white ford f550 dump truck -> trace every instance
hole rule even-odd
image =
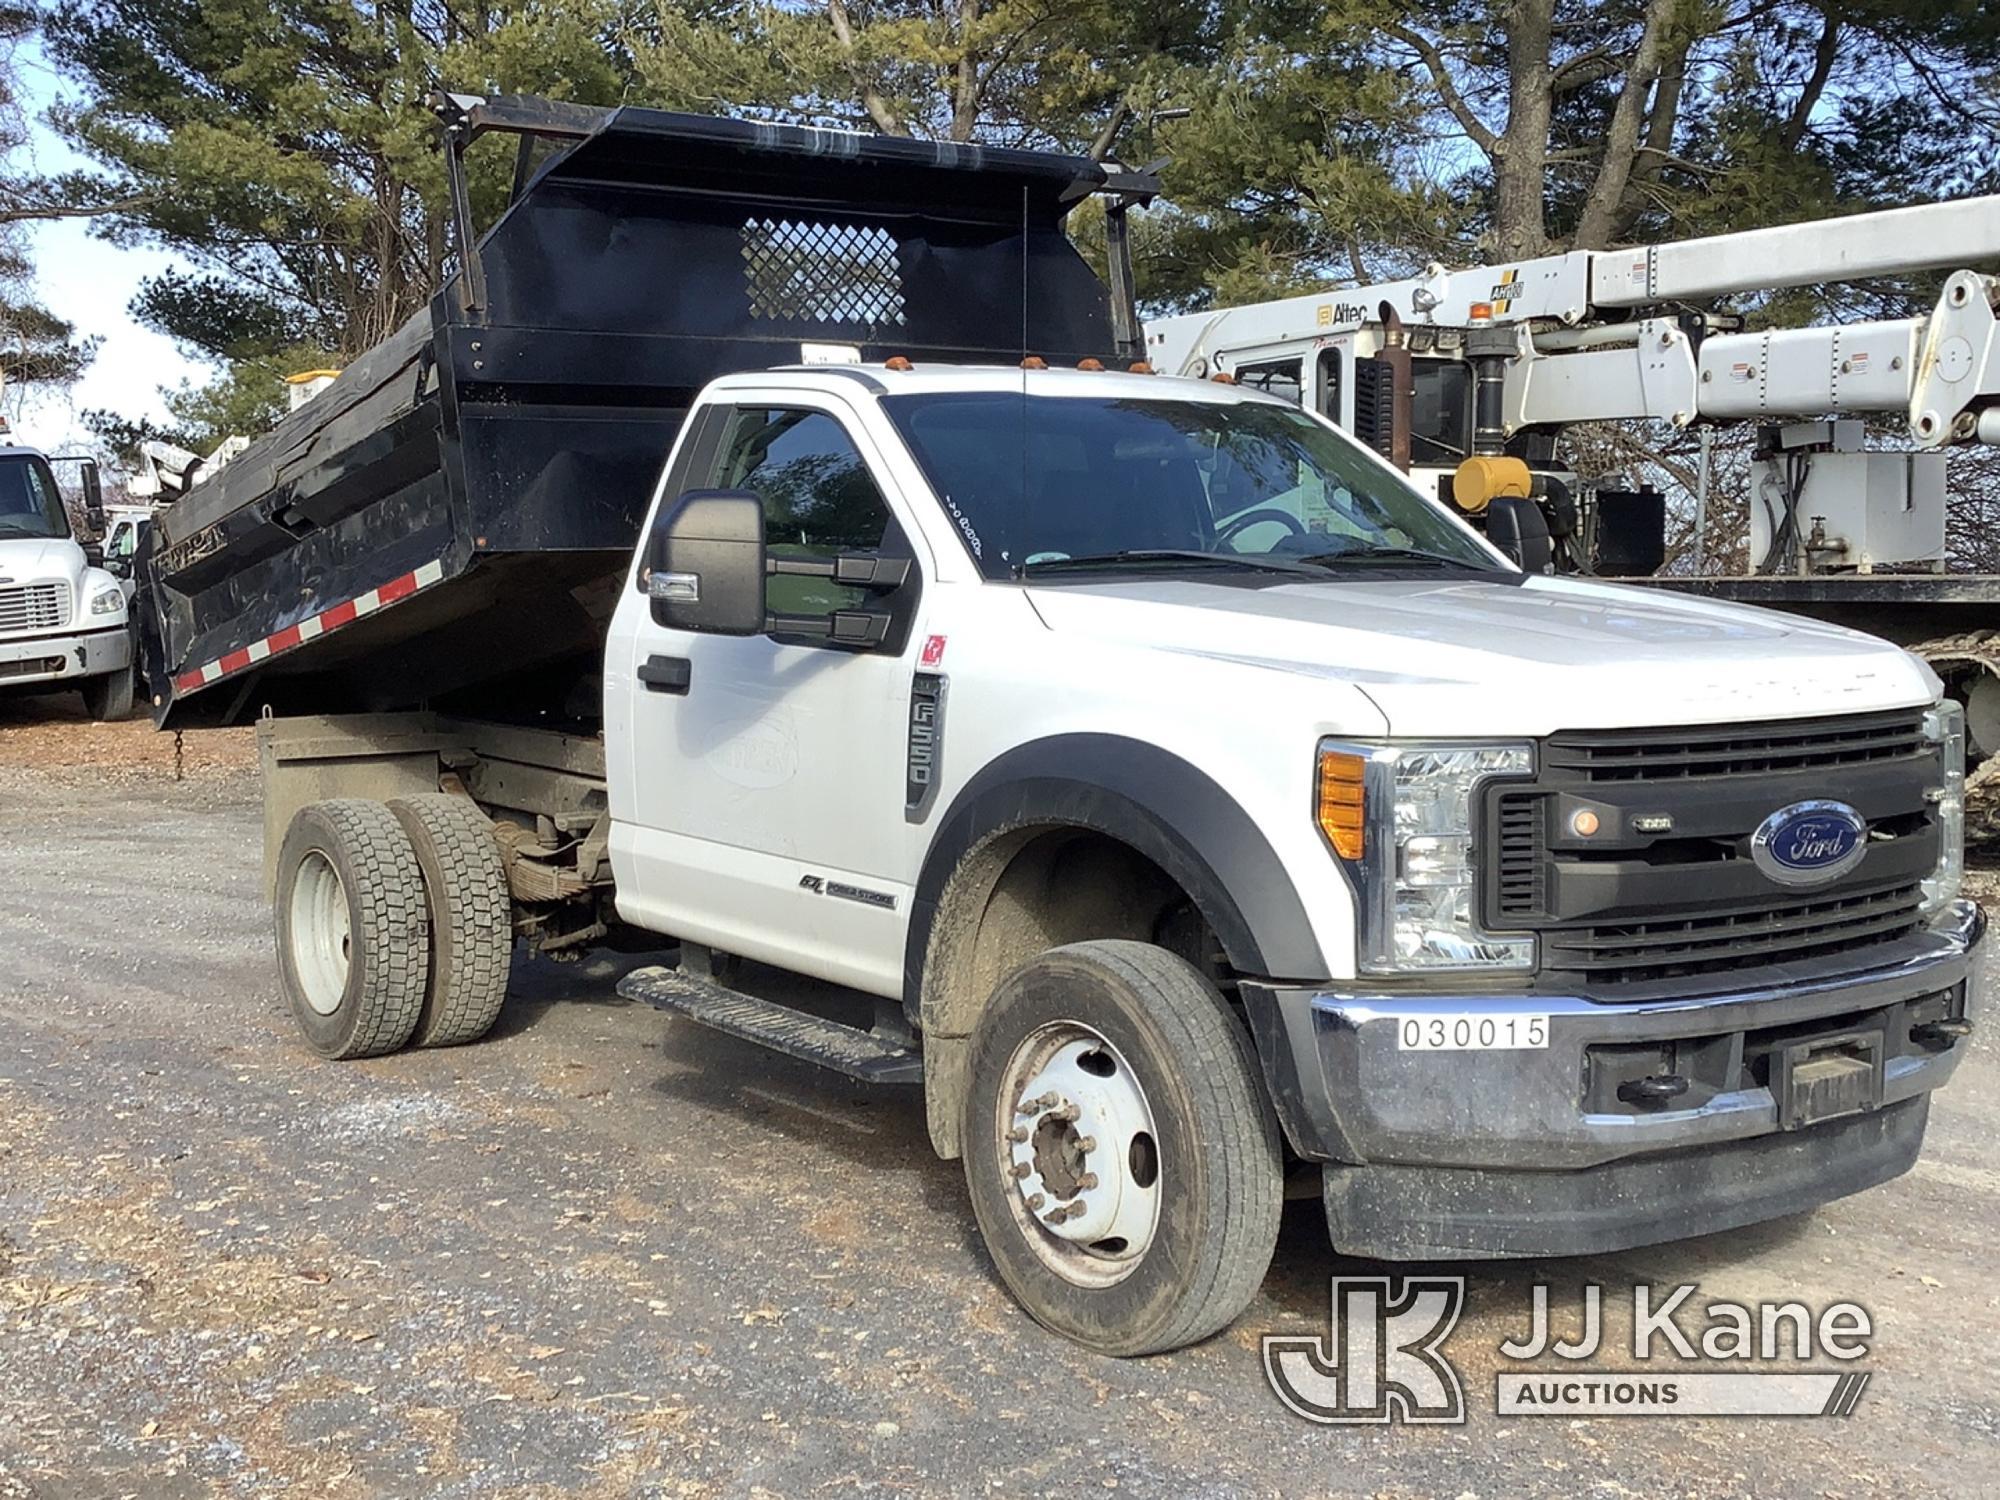
[[[516,948],[557,958],[608,943],[679,952],[626,975],[620,993],[859,1079],[920,1086],[936,1152],[958,1160],[998,1272],[1035,1318],[1094,1349],[1126,1355],[1177,1347],[1228,1325],[1264,1276],[1287,1191],[1319,1194],[1334,1244],[1356,1255],[1421,1259],[1590,1253],[1745,1225],[1883,1182],[1915,1161],[1930,1101],[1967,1050],[1983,919],[1960,895],[1963,726],[1926,667],[1896,647],[1797,617],[1553,576],[1532,501],[1495,499],[1484,538],[1322,417],[1245,388],[1104,369],[1139,352],[1129,298],[1107,301],[1059,230],[1080,193],[1129,194],[1095,163],[622,111],[575,129],[435,306],[155,522],[138,561],[149,692],[165,725],[259,721],[279,974],[307,1042],[333,1058],[474,1040],[494,1021]],[[844,986],[847,999],[794,1009],[766,966]],[[533,130],[572,129],[550,106],[514,107]],[[1066,368],[1019,368],[1018,339]]]
[[[133,708],[132,643],[128,628],[126,595],[119,579],[101,568],[102,553],[75,538],[48,459],[37,450],[9,444],[0,428],[0,690],[79,687],[87,710],[97,720],[129,718]],[[94,502],[97,491],[95,463],[85,460],[86,491]]]
[[[562,872],[616,892],[593,912],[682,942],[682,965],[633,973],[624,991],[857,1074],[922,1080],[936,1149],[960,1158],[995,1264],[1037,1318],[1097,1348],[1131,1353],[1200,1338],[1236,1316],[1269,1262],[1288,1158],[1318,1166],[1335,1245],[1388,1258],[1589,1253],[1800,1211],[1905,1171],[1921,1146],[1929,1097],[1962,1056],[1982,919],[1958,894],[1960,724],[1925,667],[1896,648],[1799,618],[1524,573],[1329,424],[1276,400],[1208,384],[1094,373],[847,368],[723,378],[693,408],[612,617],[604,662],[602,747],[538,754],[496,727],[272,725],[266,755],[339,791],[328,770],[416,762],[410,791],[465,785],[454,823],[425,795],[400,805],[431,894],[428,969],[418,882],[399,872],[395,817],[354,799],[309,806],[290,820],[275,873],[284,981],[310,1037],[328,1051],[378,1050],[465,1008],[461,977],[503,974],[515,926],[504,889],[555,896]],[[766,961],[884,998],[893,1014],[869,1031],[797,1013],[732,987],[722,955]],[[479,801],[496,812],[503,847],[582,845],[573,866],[508,865],[484,834],[482,885],[453,873]]]

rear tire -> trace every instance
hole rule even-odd
[[[323,1056],[342,1060],[395,1052],[411,1037],[422,1011],[431,951],[429,917],[416,856],[400,824],[382,803],[357,799],[338,799],[307,805],[295,815],[279,853],[275,907],[276,942],[282,988],[308,1045]]]
[[[129,667],[83,679],[80,687],[85,712],[95,723],[122,722],[132,717],[135,699],[133,671]]]
[[[1042,1324],[1097,1352],[1125,1357],[1167,1351],[1205,1338],[1230,1324],[1253,1298],[1273,1257],[1282,1203],[1282,1149],[1249,1037],[1221,994],[1187,962],[1151,944],[1106,940],[1055,948],[1026,963],[1000,984],[974,1034],[962,1132],[966,1175],[976,1219],[999,1274],[1026,1310]]]
[[[423,1007],[412,1040],[417,1047],[443,1047],[473,1042],[484,1036],[501,1013],[508,987],[513,942],[512,897],[491,822],[468,798],[437,793],[390,801],[387,805],[410,840],[423,878],[432,935],[429,977]]]

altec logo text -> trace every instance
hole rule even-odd
[[[1815,1358],[1849,1363],[1867,1356],[1874,1326],[1866,1309],[1852,1302],[1836,1302],[1816,1312],[1801,1302],[1691,1304],[1697,1288],[1686,1284],[1663,1293],[1644,1283],[1631,1288],[1631,1357],[1641,1369],[1589,1368],[1604,1346],[1604,1288],[1593,1284],[1582,1288],[1582,1324],[1574,1339],[1554,1336],[1547,1284],[1533,1285],[1527,1330],[1498,1344],[1501,1357],[1535,1367],[1498,1372],[1494,1407],[1501,1416],[1568,1415],[1775,1416],[1848,1415],[1856,1408],[1871,1376],[1864,1369],[1798,1369]],[[1465,1279],[1437,1277],[1333,1279],[1328,1336],[1268,1335],[1261,1341],[1266,1378],[1284,1406],[1314,1423],[1463,1423],[1467,1411],[1463,1383],[1444,1349],[1464,1312]],[[1647,1366],[1655,1358],[1690,1363],[1696,1368]],[[1699,1368],[1711,1360],[1733,1368]],[[1786,1366],[1743,1369],[1743,1363]]]

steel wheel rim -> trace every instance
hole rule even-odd
[[[351,921],[346,893],[338,871],[322,852],[312,849],[303,860],[293,884],[289,915],[293,967],[303,997],[313,1013],[330,1016],[339,1008],[348,986],[352,953]]]
[[[1134,1272],[1151,1246],[1158,1227],[1161,1187],[1158,1135],[1145,1090],[1123,1056],[1100,1032],[1077,1021],[1060,1021],[1039,1027],[1018,1045],[1008,1059],[995,1109],[995,1138],[1005,1199],[1024,1240],[1042,1263],[1071,1284],[1089,1289],[1115,1285]]]

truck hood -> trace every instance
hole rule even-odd
[[[38,539],[10,538],[0,540],[0,576],[15,585],[46,581],[65,581],[74,584],[85,563],[83,553],[76,543],[67,539]]]
[[[1229,580],[1153,579],[1030,587],[1031,602],[1050,629],[1164,652],[1189,654],[1349,683],[1375,702],[1396,736],[1543,735],[1560,729],[1712,723],[1825,715],[1913,705],[1935,697],[1938,681],[1917,658],[1877,638],[1796,616],[1639,588],[1546,577],[1496,583],[1461,577],[1370,581],[1288,582],[1238,576]]]

